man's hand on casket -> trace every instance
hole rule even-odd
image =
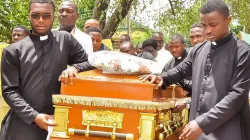
[[[52,127],[57,125],[53,122],[49,122],[50,119],[53,119],[53,117],[49,115],[43,114],[38,114],[35,119],[34,122],[42,129],[46,129],[44,130],[48,131],[48,126],[52,126]]]
[[[144,82],[150,81],[148,82],[152,84],[157,84],[157,88],[161,87],[163,84],[163,80],[161,76],[153,75],[143,75],[145,76],[141,76],[139,79]]]
[[[68,84],[68,77],[70,79],[70,83],[73,84],[74,78],[75,76],[77,79],[78,70],[74,67],[70,67],[68,68],[61,73],[63,74],[60,75],[58,80],[61,81],[66,87]]]
[[[175,113],[183,111],[182,110],[186,108],[187,104],[187,102],[185,101],[177,101],[175,104],[175,108],[173,108],[172,112]]]
[[[193,121],[189,122],[185,127],[182,134],[180,135],[179,139],[192,140],[194,140],[198,138],[203,132],[203,131],[194,119]]]

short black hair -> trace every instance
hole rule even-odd
[[[15,26],[13,29],[13,30],[17,28],[23,29],[26,34],[29,35],[29,31],[27,27],[26,29],[26,27],[22,25],[17,25],[19,26]]]
[[[63,0],[61,4],[64,2],[69,2],[71,3],[75,6],[75,10],[77,14],[78,12],[78,7],[76,3],[72,0]]]
[[[29,12],[30,10],[31,4],[36,3],[46,3],[51,4],[53,8],[53,13],[55,10],[55,5],[53,0],[30,0],[29,7]]]
[[[209,0],[201,7],[200,12],[202,14],[208,14],[214,12],[218,12],[222,14],[225,18],[229,17],[230,13],[229,14],[229,9],[228,5],[223,1],[225,0]]]
[[[126,34],[122,34],[120,37],[120,38],[123,37],[125,38],[125,41],[130,41],[131,40],[130,36]]]
[[[173,40],[178,40],[182,43],[183,43],[184,45],[185,41],[182,35],[178,34],[175,34],[171,36],[170,41]]]
[[[157,35],[165,36],[162,34],[164,33],[159,32],[155,32],[152,36],[153,37]]]
[[[197,28],[203,28],[202,24],[199,22],[197,22],[193,24],[190,28],[191,29],[199,27]]]
[[[92,32],[97,32],[101,34],[102,34],[102,32],[99,28],[91,27],[87,29],[85,33],[88,34]]]
[[[149,40],[145,40],[142,44],[142,48],[144,48],[148,46],[152,46],[156,51],[158,47],[158,45],[156,41],[152,39],[147,39]]]

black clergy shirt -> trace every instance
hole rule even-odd
[[[2,63],[1,67],[2,71],[2,91],[3,97],[14,113],[23,121],[29,124],[33,122],[37,114],[42,113],[49,114],[53,114],[52,98],[52,94],[58,94],[60,91],[60,83],[58,79],[63,70],[67,69],[67,65],[75,65],[79,71],[88,70],[93,68],[88,62],[87,55],[82,47],[74,37],[70,34],[66,32],[62,31],[53,31],[48,34],[48,36],[41,40],[42,37],[31,34],[17,43],[12,44],[8,47],[4,49],[2,57]]]
[[[192,97],[190,115],[190,121],[195,120],[204,132],[198,139],[205,139],[210,140],[214,139],[225,140],[250,140],[250,120],[249,122],[250,114],[250,109],[248,99],[248,94],[250,86],[250,46],[245,42],[236,38],[232,33],[231,33],[224,38],[213,43],[209,41],[198,45],[193,48],[186,60],[174,68],[163,73],[164,85],[165,87],[180,80],[192,75]]]

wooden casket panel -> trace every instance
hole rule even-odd
[[[61,88],[61,95],[53,95],[53,101],[55,105],[55,122],[59,124],[54,129],[52,137],[57,138],[69,138],[79,140],[107,140],[119,138],[132,140],[130,136],[133,136],[133,140],[152,140],[175,139],[179,136],[177,132],[187,123],[188,119],[187,109],[180,113],[172,113],[171,110],[178,99],[167,99],[170,98],[176,98],[183,97],[183,89],[178,86],[171,86],[166,89],[168,90],[155,89],[157,85],[139,81],[139,77],[136,75],[114,75],[104,74],[98,70],[91,71],[85,72],[79,74],[79,78],[74,80],[74,84],[62,85]],[[122,123],[116,120],[122,120]],[[103,137],[95,137],[98,135]]]
[[[121,134],[126,136],[133,135],[133,140],[155,140],[159,139],[159,134],[164,132],[164,127],[168,128],[168,138],[175,137],[175,134],[171,135],[170,134],[179,128],[187,123],[187,112],[181,120],[171,120],[169,109],[174,107],[175,100],[170,100],[163,102],[159,102],[137,101],[117,99],[100,98],[82,97],[59,95],[54,95],[53,98],[55,105],[56,103],[55,118],[55,122],[58,123],[59,122],[58,126],[54,130],[54,137],[69,137],[72,139],[86,139],[93,140],[91,139],[100,140],[111,139],[111,134],[117,134],[117,138]],[[90,133],[95,131],[106,133],[105,135],[109,134],[109,138],[99,137],[95,137],[96,135]],[[58,114],[58,109],[60,110],[62,108],[67,111],[66,119],[63,114]],[[80,137],[78,133],[71,134],[71,129],[83,132],[84,131]],[[67,127],[63,126],[68,120]],[[170,125],[170,121],[175,124],[172,126]],[[87,121],[89,121],[89,126],[87,129]],[[90,132],[87,137],[85,132]],[[183,112],[178,115],[182,116]],[[116,125],[113,125],[115,121]],[[62,132],[64,133],[62,136]]]

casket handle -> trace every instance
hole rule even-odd
[[[172,98],[175,99],[175,91],[176,85],[174,84],[171,86],[173,87],[172,92]]]
[[[88,120],[86,129],[85,133],[85,137],[89,137],[90,129],[90,120],[89,122]]]
[[[116,123],[114,123],[113,132],[112,130],[111,138],[114,140],[116,139],[116,127],[117,127]]]
[[[99,131],[95,131],[89,130],[89,134],[88,134],[89,136],[87,137],[94,137],[109,138],[114,139],[129,140],[134,140],[134,135],[132,134],[116,133],[115,132],[116,127],[115,129],[114,127],[113,132],[107,132]],[[68,135],[72,135],[71,136],[73,135],[86,136],[86,130],[77,129],[71,128],[69,128],[68,131]]]

